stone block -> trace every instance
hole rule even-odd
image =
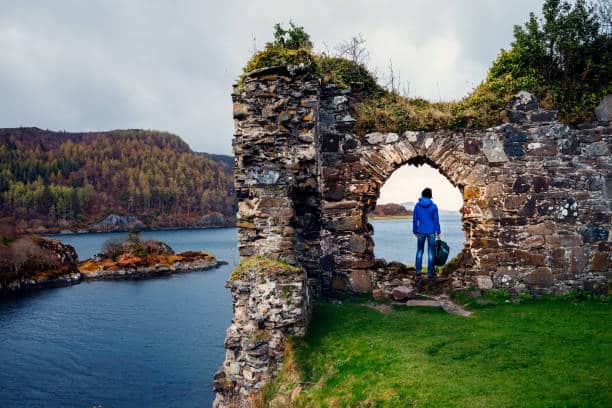
[[[375,133],[370,133],[365,135],[365,139],[369,142],[367,143],[374,145],[383,143],[386,139],[386,135],[385,133],[373,132]]]
[[[389,298],[390,296],[389,292],[383,289],[377,288],[372,291],[372,295],[375,300],[384,300]]]
[[[348,241],[349,247],[350,250],[355,253],[362,253],[366,251],[367,247],[367,241],[363,236],[354,234],[355,235],[351,235]]]
[[[234,119],[243,119],[247,117],[248,113],[248,105],[246,104],[238,103],[234,103],[233,106],[233,115]]]
[[[595,114],[598,121],[607,122],[612,121],[612,95],[605,95],[601,100],[599,104],[595,110]]]
[[[593,224],[594,225],[590,225],[583,229],[582,234],[585,243],[589,243],[601,241],[607,241],[609,234],[609,230],[601,225],[597,225]]]
[[[395,287],[392,291],[392,295],[394,300],[399,301],[407,300],[408,299],[412,299],[416,297],[416,292],[412,289],[406,286],[403,285]]]
[[[463,196],[464,200],[476,199],[480,197],[480,187],[476,186],[466,186],[465,188],[464,186]]]
[[[493,282],[490,276],[486,275],[478,275],[474,277],[474,278],[476,282],[476,286],[480,289],[492,289],[493,287]]]
[[[503,195],[504,193],[503,184],[499,182],[495,182],[488,184],[486,188],[486,196],[492,198],[498,197]]]
[[[546,263],[546,257],[542,254],[537,253],[529,251],[518,250],[514,250],[512,253],[514,260],[518,261],[524,265],[537,266],[544,266]]]
[[[592,256],[591,266],[591,270],[597,272],[608,272],[612,269],[612,265],[610,263],[610,254],[603,252],[597,252]]]
[[[538,288],[548,288],[553,285],[554,281],[554,277],[552,273],[549,268],[542,267],[538,268],[524,277],[523,281],[529,285]]]
[[[366,270],[353,270],[350,275],[351,287],[354,292],[361,293],[368,293],[372,291],[372,281],[370,276],[370,272]]]
[[[524,195],[509,195],[505,197],[504,202],[504,209],[509,210],[516,210],[523,206],[527,199],[528,198]]]
[[[610,148],[607,142],[597,142],[596,143],[592,143],[588,145],[585,149],[585,154],[588,156],[594,157],[601,156],[605,156],[610,155]]]
[[[530,176],[524,175],[516,177],[515,181],[514,181],[512,189],[514,193],[525,193],[530,191],[531,187],[531,180]]]
[[[472,138],[466,137],[466,138],[464,142],[464,150],[466,154],[475,155],[480,153],[482,144],[481,140],[476,138]]]
[[[351,215],[349,216],[344,216],[340,218],[336,218],[329,221],[328,226],[329,229],[337,231],[355,231],[363,229],[363,223],[361,215]]]
[[[508,158],[504,150],[504,146],[497,135],[493,133],[487,133],[483,139],[482,144],[482,150],[486,157],[489,163],[500,163],[507,162]]]

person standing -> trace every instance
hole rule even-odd
[[[430,280],[435,280],[434,259],[435,239],[440,238],[441,230],[439,220],[438,208],[432,200],[432,190],[426,187],[422,192],[418,202],[415,206],[413,212],[413,233],[417,239],[417,248],[415,265],[417,278],[421,276],[422,260],[424,251],[425,241],[427,241],[428,254],[427,263],[427,272]]]

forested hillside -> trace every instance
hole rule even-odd
[[[193,152],[178,136],[162,132],[146,130],[119,130],[106,132],[74,133],[48,131],[35,128],[0,129],[0,225],[16,228],[18,232],[45,232],[66,229],[89,229],[110,214],[135,216],[147,228],[157,228],[230,224],[234,222],[235,208],[230,158]]]

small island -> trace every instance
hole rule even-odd
[[[154,240],[141,240],[138,234],[130,233],[126,239],[111,239],[105,242],[101,253],[89,259],[79,262],[76,252],[72,246],[64,244],[56,239],[37,236],[8,237],[4,236],[0,237],[0,295],[16,293],[43,288],[69,286],[83,281],[104,280],[144,279],[180,273],[202,271],[217,267],[227,263],[216,259],[213,254],[205,251],[188,251],[176,254],[166,243]]]
[[[368,214],[368,218],[372,220],[389,219],[403,219],[412,217],[412,211],[407,209],[406,207],[400,204],[389,203],[387,204],[377,204],[374,210]]]
[[[78,267],[83,280],[103,280],[140,279],[177,273],[207,270],[227,263],[218,260],[211,253],[204,251],[188,251],[176,254],[171,247],[161,241],[151,240],[142,241],[137,234],[130,233],[126,239],[110,239],[105,242],[102,253],[81,262]]]

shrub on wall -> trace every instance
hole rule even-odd
[[[591,120],[596,106],[602,97],[612,92],[612,37],[609,23],[610,17],[608,9],[596,8],[582,0],[545,0],[542,11],[542,18],[537,18],[532,12],[526,24],[514,27],[514,42],[509,50],[502,50],[490,68],[487,77],[471,94],[459,101],[433,103],[420,98],[408,98],[400,95],[396,89],[387,90],[377,84],[376,79],[361,62],[349,60],[343,57],[313,54],[310,36],[300,27],[291,22],[287,31],[279,24],[275,25],[274,41],[266,44],[266,49],[255,54],[244,69],[246,73],[258,68],[280,65],[312,65],[324,83],[334,83],[341,87],[360,84],[366,99],[356,107],[357,129],[365,133],[373,131],[400,132],[407,130],[426,130],[492,127],[502,122],[502,115],[512,97],[520,90],[530,91],[538,97],[543,108],[559,110],[561,121],[573,124]]]

